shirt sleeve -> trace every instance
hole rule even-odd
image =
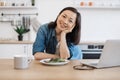
[[[44,52],[45,46],[44,42],[45,44],[45,25],[42,25],[39,29],[37,33],[36,39],[33,45],[33,55],[37,52]]]
[[[81,50],[79,45],[71,45],[69,48],[71,57],[69,58],[72,60],[76,60],[74,59],[78,60],[76,59],[82,59],[83,57]]]

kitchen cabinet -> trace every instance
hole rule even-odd
[[[14,43],[13,42],[11,43],[4,43],[4,42],[0,44],[0,58],[4,58],[13,59],[14,55],[25,55],[32,56],[32,43],[27,42],[29,43],[23,42],[23,43],[18,41]]]

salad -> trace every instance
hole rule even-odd
[[[61,62],[65,62],[65,59],[59,58],[52,58],[48,61],[45,62],[50,63],[54,63]]]

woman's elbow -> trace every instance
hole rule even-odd
[[[39,54],[37,53],[36,53],[33,55],[35,60],[40,60]]]

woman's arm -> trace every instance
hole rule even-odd
[[[70,57],[70,53],[69,49],[67,45],[66,37],[67,33],[73,32],[72,31],[74,27],[74,24],[72,27],[68,28],[65,30],[61,32],[60,39],[60,57],[64,59],[66,59]]]
[[[42,25],[39,29],[37,33],[37,36],[35,41],[33,45],[33,54],[35,59],[38,60],[44,59],[47,58],[55,58],[59,56],[53,54],[49,54],[44,52],[45,48],[45,41],[47,41],[45,37],[45,36],[49,36],[47,34],[48,30],[47,32],[48,28],[48,25],[44,24],[46,25]]]
[[[66,59],[70,57],[70,52],[67,45],[66,38],[66,33],[64,32],[61,33],[60,44],[60,58]]]
[[[39,60],[49,58],[58,58],[60,56],[57,55],[45,53],[42,52],[38,52],[34,54],[34,58],[37,60]]]

